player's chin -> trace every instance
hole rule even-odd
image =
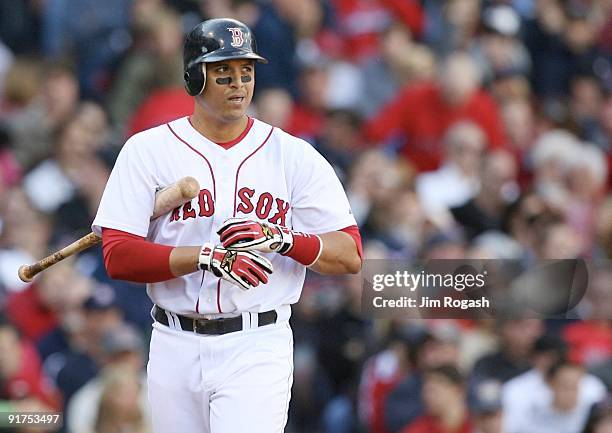
[[[246,112],[248,106],[244,105],[239,106],[231,105],[227,106],[224,112],[226,118],[229,119],[237,120],[242,118]]]

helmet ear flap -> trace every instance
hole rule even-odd
[[[206,79],[206,68],[205,63],[197,63],[186,69],[184,74],[185,88],[188,94],[192,96],[197,96],[202,93],[205,85]]]

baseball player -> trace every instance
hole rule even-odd
[[[288,323],[292,304],[299,300],[307,267],[323,274],[357,273],[361,266],[361,240],[345,194],[331,166],[309,144],[267,124],[246,115],[255,84],[255,62],[267,63],[257,52],[255,40],[247,25],[232,19],[212,19],[199,24],[187,35],[184,48],[185,89],[195,98],[194,114],[132,136],[125,144],[112,171],[92,227],[95,232],[102,235],[105,264],[110,277],[147,283],[147,292],[155,304],[148,373],[148,387],[155,433],[193,433],[282,432],[286,423],[292,377],[292,332]],[[156,190],[188,175],[197,178],[201,188],[197,197],[163,217],[149,222]]]

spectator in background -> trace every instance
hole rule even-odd
[[[59,411],[62,406],[61,396],[43,372],[41,366],[39,357],[31,343],[21,337],[15,327],[3,317],[0,317],[0,400],[8,400],[12,401],[23,400],[30,400],[30,409],[53,411]]]
[[[486,7],[482,12],[481,22],[482,32],[476,37],[469,50],[480,68],[484,83],[489,84],[497,77],[510,74],[515,75],[527,75],[530,68],[530,61],[529,54],[523,44],[518,38],[521,23],[518,15],[512,7],[508,5],[499,4]]]
[[[85,170],[94,166],[96,157],[95,153],[100,144],[97,138],[88,127],[77,119],[73,117],[62,129],[55,144],[54,156],[46,159],[27,174],[24,180],[24,187],[33,205],[39,210],[46,213],[55,212],[61,205],[70,201],[77,193],[77,185],[88,181],[82,178],[91,175]],[[55,185],[50,190],[47,185]]]
[[[561,0],[549,0],[536,2],[534,10],[535,14],[534,18],[526,21],[524,40],[533,60],[532,82],[535,93],[542,96],[556,96],[563,93],[567,88],[567,75],[569,67],[562,36],[567,24],[565,12]]]
[[[576,124],[579,136],[584,137],[595,137],[598,126],[598,118],[604,102],[604,96],[601,84],[594,75],[579,75],[573,78],[570,84],[570,96],[569,105],[572,121]]]
[[[519,171],[519,182],[522,187],[525,187],[531,179],[531,175],[530,171],[526,165],[529,152],[536,138],[536,121],[534,111],[528,98],[513,98],[504,102],[501,106],[501,115],[504,126],[504,130],[507,137],[508,149],[516,159]]]
[[[299,70],[296,61],[296,48],[297,42],[292,25],[295,13],[298,9],[291,0],[275,0],[261,5],[252,22],[244,21],[257,36],[258,48],[261,55],[269,60],[269,65],[260,65],[256,67],[257,83],[257,92],[272,87],[280,87],[287,91],[295,98],[298,94],[298,87],[297,82]]]
[[[14,65],[17,74],[23,74],[22,67],[26,68],[25,74],[36,83],[40,82],[40,89],[34,84],[25,84],[29,87],[36,86],[30,90],[25,92],[33,94],[23,101],[23,107],[11,111],[7,117],[7,126],[13,142],[15,156],[24,169],[28,170],[52,153],[53,141],[76,110],[80,95],[74,71],[68,65],[61,63],[44,64],[30,63],[22,64],[18,62]],[[19,92],[24,90],[14,89]],[[21,82],[17,80],[16,85]]]
[[[150,410],[147,397],[146,375],[143,370],[144,362],[144,343],[141,335],[134,329],[127,325],[122,325],[116,329],[110,330],[102,337],[101,344],[104,354],[104,366],[100,374],[89,381],[75,394],[71,401],[67,412],[70,413],[70,418],[66,420],[68,426],[67,433],[94,433],[97,416],[107,379],[118,371],[131,377],[135,374],[140,374],[140,392],[136,400],[144,417],[143,421],[148,423]]]
[[[267,123],[284,130],[288,129],[291,114],[293,109],[293,100],[288,91],[280,87],[275,88],[271,87],[258,92],[254,104],[256,106],[257,118]]]
[[[142,391],[142,383],[140,375],[131,369],[119,369],[109,371],[103,377],[103,388],[94,429],[91,433],[120,433],[128,431],[132,433],[149,433],[153,431],[146,413],[140,405],[140,398]]]
[[[102,344],[103,337],[110,331],[119,328],[123,322],[123,313],[116,303],[116,295],[112,287],[105,285],[97,285],[91,295],[83,305],[84,317],[81,331],[76,337],[69,349],[63,356],[62,364],[57,370],[56,382],[63,394],[67,405],[75,393],[98,373],[105,360]]]
[[[515,432],[522,433],[581,433],[586,424],[590,410],[593,404],[602,400],[605,394],[601,394],[597,399],[580,394],[580,385],[584,378],[585,373],[582,366],[567,361],[561,360],[551,366],[545,376],[546,384],[550,391],[550,398],[536,402],[529,408],[528,416],[523,416],[518,422]]]
[[[414,254],[421,242],[421,238],[424,234],[421,229],[424,224],[424,218],[420,203],[415,194],[410,188],[413,181],[414,173],[411,167],[401,160],[394,159],[379,151],[371,150],[362,154],[353,164],[349,177],[347,190],[353,213],[363,233],[386,244],[391,248],[398,250],[406,249],[407,253]]]
[[[571,164],[571,159],[574,158],[579,151],[578,142],[575,136],[567,131],[559,130],[552,130],[540,136],[534,144],[530,154],[530,158],[534,175],[533,184],[535,189],[542,198],[551,206],[559,210],[563,209],[563,205],[567,197],[567,192],[565,180],[566,170]]]
[[[544,224],[541,228],[536,237],[538,246],[535,250],[537,257],[542,260],[559,259],[568,259],[581,257],[585,248],[579,233],[571,226],[561,219],[553,219]]]
[[[321,131],[324,121],[324,117],[327,110],[327,90],[329,86],[329,74],[330,64],[329,60],[322,57],[319,57],[304,65],[300,72],[298,79],[299,96],[294,104],[290,119],[287,126],[287,132],[304,139],[312,143],[317,134]]]
[[[125,133],[125,127],[140,105],[144,103],[156,91],[162,89],[173,89],[184,94],[182,87],[183,82],[182,71],[182,45],[183,41],[180,18],[175,12],[160,5],[154,12],[143,13],[139,16],[134,17],[136,23],[134,31],[135,42],[132,49],[124,59],[117,73],[117,77],[114,81],[108,105],[113,123],[121,133]],[[158,125],[152,123],[140,126],[143,130]],[[157,109],[171,110],[167,103]]]
[[[458,206],[452,207],[450,211],[455,220],[463,227],[468,237],[473,238],[487,231],[502,231],[502,220],[510,203],[514,202],[517,198],[519,189],[516,183],[517,167],[514,158],[507,152],[502,150],[489,153],[483,159],[480,169],[479,190],[477,194]]]
[[[379,56],[368,60],[362,68],[362,77],[363,89],[358,102],[359,110],[364,117],[368,118],[374,115],[385,105],[393,99],[397,92],[409,82],[417,82],[423,79],[431,79],[435,71],[435,59],[428,48],[413,41],[413,36],[408,27],[400,21],[392,21],[383,32],[380,39]]]
[[[503,410],[501,402],[501,384],[494,380],[489,380],[476,385],[473,389],[473,394],[470,399],[470,410],[472,414],[474,427],[471,433],[502,433],[502,423],[505,413]]]
[[[384,420],[386,402],[390,392],[410,373],[409,346],[414,343],[414,336],[411,328],[403,329],[400,324],[391,327],[389,338],[385,348],[367,359],[364,363],[361,374],[358,405],[360,420],[373,433],[384,433],[388,431]]]
[[[376,144],[395,139],[400,145],[400,153],[415,165],[421,171],[433,170],[439,167],[443,153],[441,139],[452,124],[460,120],[472,121],[484,130],[489,148],[499,148],[506,144],[503,129],[497,107],[490,95],[480,88],[481,79],[476,66],[467,53],[454,51],[440,66],[439,80],[415,86],[408,86],[390,103],[365,125],[365,137]]]
[[[341,181],[345,181],[356,154],[363,146],[359,132],[361,128],[361,119],[359,115],[352,110],[330,110],[326,115],[321,132],[315,140],[314,145],[333,167]]]
[[[417,176],[415,186],[420,201],[428,217],[442,230],[447,229],[452,225],[452,218],[448,209],[461,205],[471,199],[480,189],[479,169],[483,153],[486,146],[486,138],[481,128],[471,122],[462,121],[449,126],[444,136],[445,157],[440,168],[434,171],[423,173]]]
[[[513,238],[520,244],[524,251],[522,259],[527,262],[532,261],[535,257],[537,248],[539,248],[539,232],[551,221],[560,219],[560,215],[548,205],[540,195],[532,191],[524,192],[514,203],[509,206],[503,220],[504,231]]]
[[[77,174],[73,178],[75,182],[75,192],[71,199],[61,204],[56,212],[57,217],[53,231],[54,238],[59,244],[69,243],[90,232],[90,226],[95,214],[110,173],[110,167],[102,160],[98,156],[85,159],[79,167]]]
[[[425,33],[424,38],[428,45],[432,47],[438,56],[444,56],[455,50],[467,49],[472,39],[476,35],[480,19],[480,0],[452,0],[445,2],[425,2],[426,12],[429,22],[425,29]]]
[[[549,404],[552,398],[551,390],[547,383],[546,377],[547,373],[553,366],[566,359],[568,347],[566,343],[558,337],[545,334],[536,341],[532,353],[533,368],[503,384],[504,432],[509,433],[521,432],[525,422],[532,423],[531,417],[536,408]],[[585,402],[594,402],[600,400],[605,394],[605,389],[601,381],[593,375],[585,374],[579,382],[578,398]]]
[[[581,320],[568,324],[563,331],[563,335],[570,347],[569,357],[573,361],[584,365],[588,368],[601,364],[612,358],[612,324],[610,320],[612,316],[612,294],[610,288],[612,284],[612,269],[604,264],[599,267],[595,266],[589,276],[589,285],[585,295],[587,303],[587,312]]]
[[[585,255],[590,253],[593,247],[597,208],[601,202],[605,188],[608,170],[604,154],[600,149],[593,145],[585,142],[578,145],[571,158],[567,161],[565,182],[567,189],[567,199],[563,206],[563,212],[566,220],[579,235],[583,246]]]
[[[3,115],[8,117],[25,108],[42,92],[42,79],[41,62],[27,57],[21,57],[2,64],[2,90],[0,93],[1,100],[0,111]]]
[[[60,262],[44,272],[36,282],[32,284],[25,290],[11,295],[8,300],[6,308],[7,315],[25,337],[35,342],[55,328],[63,316],[78,308],[89,296],[92,290],[91,283],[87,278],[81,276],[74,270],[74,258],[68,258]]]
[[[425,413],[407,426],[401,433],[471,433],[473,426],[466,400],[466,394],[463,378],[455,366],[443,365],[426,371],[424,375],[422,395]]]
[[[535,341],[543,333],[543,326],[541,320],[516,317],[498,317],[497,322],[497,330],[500,340],[499,350],[483,357],[476,362],[472,371],[472,380],[495,379],[503,383],[527,371],[531,366],[530,355]]]
[[[421,6],[418,1],[410,0],[406,1],[390,0],[373,0],[364,2],[352,0],[335,0],[331,2],[335,12],[336,22],[342,42],[342,49],[353,61],[360,62],[369,57],[375,56],[379,42],[379,38],[393,17],[404,24],[413,35],[420,36],[425,26],[425,17]],[[366,15],[368,19],[368,25],[359,24]]]
[[[6,288],[10,291],[18,291],[24,289],[27,285],[18,278],[16,271],[21,264],[34,262],[39,258],[47,255],[49,248],[49,242],[51,234],[51,222],[49,218],[34,208],[24,192],[19,186],[6,191],[2,205],[2,229],[0,239],[0,277]],[[4,298],[0,303],[4,306]]]
[[[434,333],[427,329],[416,329],[410,338],[406,348],[411,369],[407,377],[398,384],[388,395],[384,408],[384,421],[387,431],[391,433],[402,432],[412,423],[425,413],[427,404],[422,396],[426,372],[438,368],[448,369],[452,367],[456,372],[456,366],[458,355],[458,343],[457,336],[450,333],[442,332]]]

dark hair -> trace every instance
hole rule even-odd
[[[583,366],[579,364],[564,358],[562,358],[553,363],[546,372],[545,376],[548,381],[552,380],[555,376],[562,368],[567,367],[579,369],[584,370]]]
[[[463,376],[456,367],[452,365],[447,364],[440,366],[429,368],[425,371],[425,375],[436,375],[441,376],[455,385],[460,386],[464,386],[465,380]]]
[[[563,359],[567,356],[568,347],[567,343],[563,339],[558,336],[549,334],[544,334],[537,339],[534,344],[532,351],[532,355],[544,353],[550,353],[556,355],[558,359]]]

